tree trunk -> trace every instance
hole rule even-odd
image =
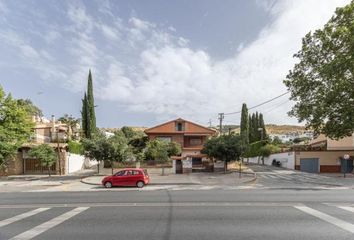
[[[257,164],[260,164],[260,156],[258,156],[258,159]]]
[[[165,174],[165,170],[164,172],[165,169],[163,164],[162,166],[162,176],[166,175]]]
[[[98,172],[97,170],[98,175],[100,172],[99,167],[100,169],[100,161],[98,161],[97,168]]]
[[[114,163],[110,162],[111,166],[111,171],[113,176],[114,169],[113,164]]]
[[[227,171],[227,161],[225,159],[224,164],[224,173],[228,172]]]
[[[262,165],[264,165],[264,157],[262,157]]]
[[[50,170],[51,166],[48,165],[48,174],[50,178],[51,176],[51,168]]]

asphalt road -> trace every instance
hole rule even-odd
[[[253,170],[257,172],[258,180],[235,189],[221,187],[201,191],[196,184],[193,189],[187,190],[177,188],[149,191],[134,189],[127,191],[113,190],[69,192],[16,192],[0,193],[0,240],[17,239],[45,239],[49,240],[66,239],[160,239],[164,240],[173,239],[260,239],[264,240],[289,239],[332,239],[354,239],[354,196],[353,179],[335,179],[315,174],[309,174],[270,167],[252,166]]]
[[[249,190],[169,191],[165,190],[161,191],[91,192],[17,193],[2,193],[0,197],[0,239],[46,239],[50,240],[61,239],[235,239],[354,239],[354,212],[349,211],[354,209],[354,190],[280,190],[258,189]]]

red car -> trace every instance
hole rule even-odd
[[[110,188],[113,186],[136,186],[139,188],[141,188],[149,183],[149,176],[146,170],[139,168],[127,168],[118,172],[113,175],[105,177],[102,181],[102,185],[106,187],[106,188]]]

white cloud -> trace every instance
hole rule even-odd
[[[257,39],[250,43],[239,44],[234,56],[224,60],[215,60],[205,51],[191,48],[189,44],[190,40],[178,35],[172,26],[164,27],[133,16],[126,22],[112,14],[111,7],[108,2],[98,10],[111,20],[106,22],[101,18],[89,14],[84,5],[77,3],[69,5],[67,16],[70,21],[69,27],[44,37],[48,43],[59,38],[64,43],[63,54],[67,62],[57,62],[48,49],[33,46],[21,36],[10,31],[0,30],[0,39],[20,52],[22,57],[29,61],[23,62],[37,71],[42,78],[62,81],[69,90],[80,91],[85,90],[88,69],[92,69],[97,98],[113,101],[127,106],[127,110],[154,113],[158,119],[167,119],[178,116],[189,118],[204,123],[210,118],[216,118],[217,112],[231,112],[239,109],[244,101],[251,106],[287,91],[282,81],[295,62],[292,55],[300,49],[301,39],[307,32],[321,27],[331,16],[337,6],[344,5],[348,0],[319,1],[313,0],[300,0],[296,1],[269,1],[259,4],[272,15],[274,20],[261,31]],[[269,105],[256,109],[265,112],[265,121],[277,123],[296,122],[287,118],[286,113],[291,108],[291,103],[284,104],[285,97]],[[240,115],[228,116],[225,120],[237,123]],[[278,106],[277,111],[269,111]]]
[[[234,57],[221,61],[213,61],[207,52],[193,50],[186,47],[181,47],[178,42],[170,41],[161,46],[157,45],[145,50],[141,55],[139,68],[135,78],[128,81],[122,73],[117,74],[117,79],[129,83],[118,88],[120,93],[115,97],[115,87],[105,88],[103,96],[111,96],[108,98],[122,102],[129,103],[131,109],[142,112],[147,111],[169,118],[180,115],[201,121],[205,121],[219,112],[231,112],[240,108],[243,102],[247,102],[251,106],[287,91],[282,81],[295,62],[292,55],[300,49],[302,37],[309,31],[322,27],[332,15],[336,7],[343,5],[349,1],[329,1],[323,2],[303,0],[304,1],[288,1],[276,2],[266,6],[274,15],[274,21],[263,29],[257,40],[245,46],[243,44],[238,47],[238,51]],[[276,110],[268,112],[265,117],[268,122],[283,123],[289,121],[296,122],[295,118],[290,121],[286,114],[290,109],[292,102],[280,106]],[[268,111],[280,102],[275,102],[258,109],[262,111]],[[227,117],[232,121],[239,122],[239,115]],[[284,101],[285,97],[278,101]]]

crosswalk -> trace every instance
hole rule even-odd
[[[327,180],[330,178],[328,177],[315,174],[303,173],[304,172],[286,171],[270,171],[266,172],[257,172],[257,177],[263,179],[292,181],[308,182],[315,181]]]
[[[5,218],[2,217],[2,209],[0,206],[0,240],[27,240],[34,239],[40,235],[70,219],[92,208],[99,207],[140,207],[165,207],[171,204],[169,203],[161,203],[161,205],[154,203],[128,204],[124,204],[107,205],[103,204],[99,205],[72,206],[65,208],[65,212],[55,212],[55,206],[51,207],[50,206],[40,207],[29,210],[28,207],[23,208],[23,212],[19,214]],[[233,202],[227,203],[210,203],[206,202],[190,203],[174,203],[174,207],[193,207],[197,206],[210,207],[228,207],[226,208],[235,207],[239,208],[246,207],[260,207],[260,211],[266,207],[270,208],[275,207],[288,207],[297,210],[305,215],[298,219],[301,222],[306,215],[312,222],[316,219],[322,224],[331,224],[336,227],[351,234],[354,234],[354,203],[348,203],[334,204],[320,203],[321,207],[305,206],[307,205],[301,203],[283,204],[278,204],[256,203],[253,205],[248,202],[246,203]],[[26,229],[21,233],[17,233],[12,235],[11,226],[17,223],[26,220],[26,223],[30,223],[32,217],[52,211],[52,216],[43,222]],[[76,219],[72,221],[80,221],[80,218]],[[15,232],[17,232],[19,227],[18,224]],[[343,219],[344,213],[348,215]],[[7,232],[3,230],[7,228]]]

